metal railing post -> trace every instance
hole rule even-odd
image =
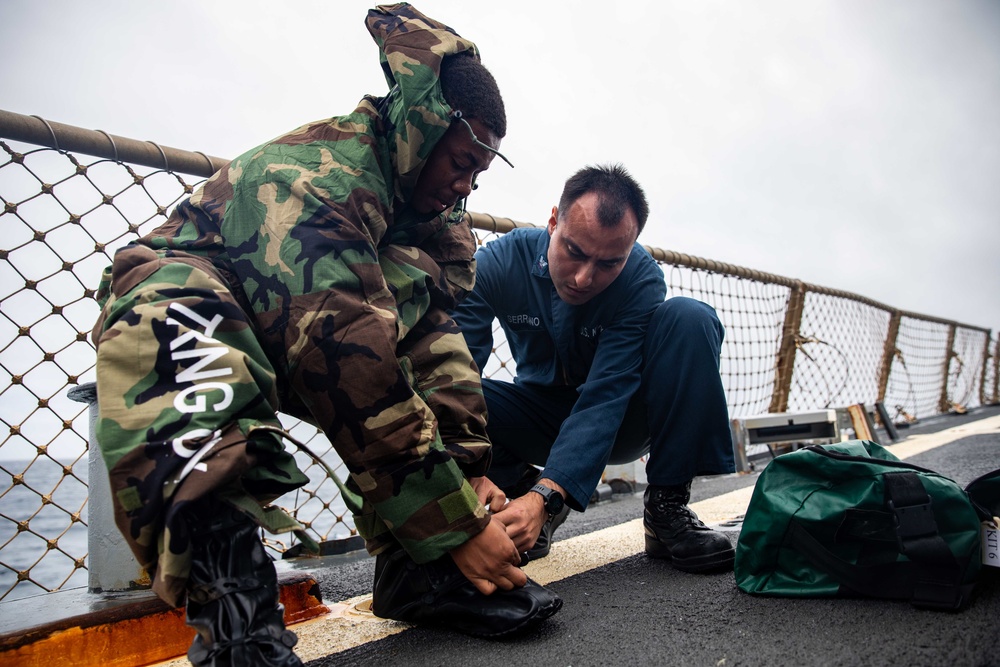
[[[790,292],[786,309],[781,341],[776,360],[774,388],[769,409],[771,413],[783,412],[787,411],[794,364],[804,305],[806,289],[804,283],[797,281]]]
[[[938,407],[939,413],[948,413],[952,408],[952,404],[949,399],[948,394],[948,385],[951,361],[957,354],[954,348],[956,333],[956,326],[952,323],[948,328],[948,335],[945,352],[945,359],[942,365],[942,381]]]
[[[91,593],[122,591],[149,587],[149,578],[134,558],[115,522],[107,468],[101,455],[96,435],[98,413],[96,383],[86,383],[73,388],[67,394],[72,400],[89,405],[89,443],[88,474],[89,495],[88,506],[88,588]]]
[[[892,364],[897,352],[896,344],[901,320],[901,311],[892,311],[885,342],[878,382],[877,402],[884,401]]]
[[[986,339],[984,345],[979,385],[979,399],[981,405],[988,405],[989,401],[987,394],[987,384],[989,361],[991,356],[990,351],[990,344],[992,337],[992,331],[986,335]]]
[[[993,355],[993,382],[991,402],[994,403],[1000,403],[1000,332],[999,332],[995,343]]]

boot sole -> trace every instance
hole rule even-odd
[[[735,549],[731,547],[725,550],[701,556],[684,559],[680,559],[673,557],[669,548],[661,542],[653,537],[645,534],[645,552],[651,557],[670,561],[674,568],[685,572],[698,573],[720,570],[732,570],[735,558]]]
[[[470,636],[473,636],[481,638],[494,639],[505,637],[518,633],[552,616],[561,609],[563,603],[561,598],[556,598],[552,604],[539,609],[538,613],[526,619],[521,623],[515,627],[496,633],[466,633]]]

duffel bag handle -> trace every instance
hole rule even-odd
[[[979,513],[981,519],[986,520],[1000,515],[1000,468],[979,477],[967,485],[965,490]]]

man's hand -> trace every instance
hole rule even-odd
[[[513,541],[519,553],[527,552],[535,543],[548,516],[545,510],[543,497],[539,494],[534,492],[528,492],[524,496],[511,500],[503,510],[493,516],[505,526],[507,534]],[[539,483],[555,490],[565,497],[566,493],[561,486],[547,479],[541,479]]]
[[[466,542],[450,551],[451,556],[461,572],[483,595],[490,595],[498,589],[509,590],[526,585],[527,577],[519,567],[520,559],[519,553],[505,531],[503,525],[494,517],[484,530]]]
[[[507,502],[506,494],[490,480],[484,476],[479,477],[470,477],[468,481],[485,507],[492,512],[498,512],[504,507]]]

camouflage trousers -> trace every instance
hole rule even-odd
[[[133,245],[119,251],[109,277],[111,290],[94,333],[98,346],[97,375],[99,412],[97,437],[109,471],[117,524],[162,599],[176,606],[184,604],[191,549],[186,509],[193,500],[215,493],[244,509],[270,530],[302,528],[263,506],[308,481],[285,446],[276,414],[278,409],[308,419],[325,431],[351,474],[347,486],[359,492],[360,504],[354,506],[356,526],[373,554],[400,543],[419,562],[436,558],[480,531],[489,519],[466,478],[486,472],[490,448],[485,433],[485,408],[477,371],[458,329],[444,311],[428,306],[400,327],[395,357],[389,359],[350,348],[327,326],[290,339],[286,327],[279,336],[268,320],[252,313],[239,285],[206,257]],[[369,384],[390,363],[401,380],[386,388]],[[405,275],[405,268],[395,267],[391,251],[381,260],[388,276]]]

